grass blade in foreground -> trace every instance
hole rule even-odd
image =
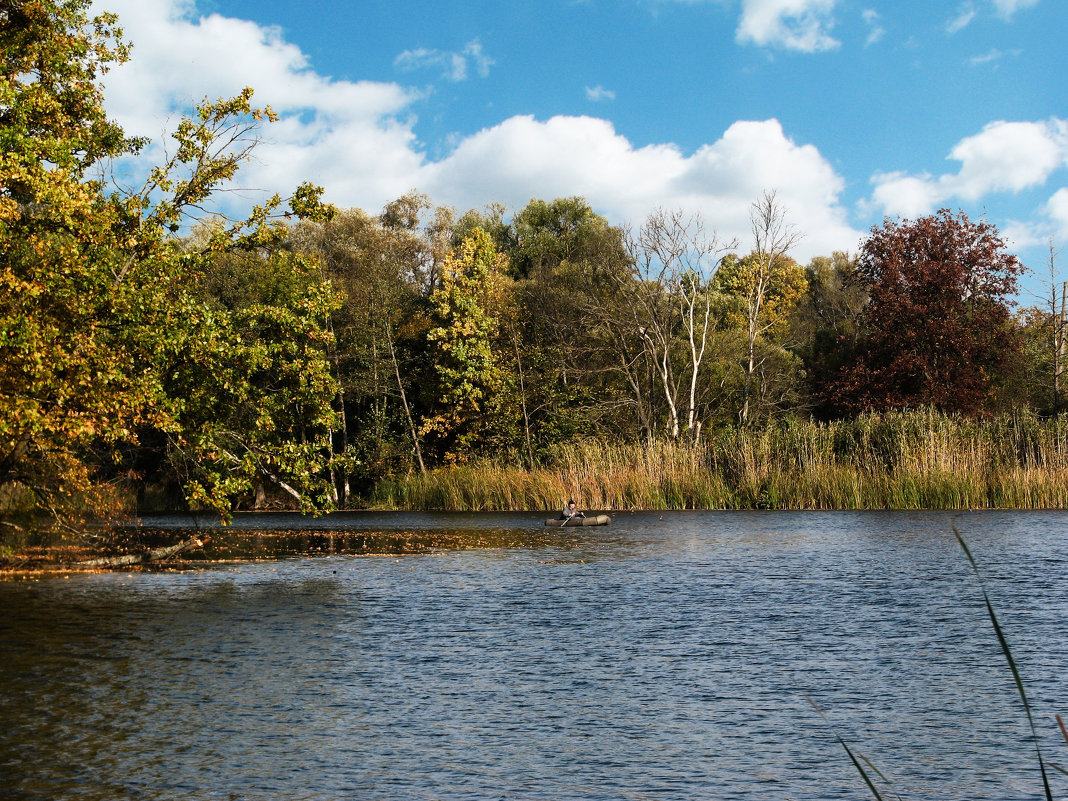
[[[1032,739],[1038,760],[1047,801],[1053,801],[1044,761],[1042,756],[1031,710],[1025,691],[1024,686],[1007,641],[995,613],[977,564],[962,536],[954,525],[953,531],[971,566],[978,580],[990,619],[1001,648],[1010,668],[1030,726]]]
[[[1056,719],[1063,737],[1068,745],[1068,728],[1060,714],[1056,714]],[[1068,769],[1050,762],[1051,767],[1068,776]]]
[[[808,698],[809,702],[827,725],[862,777],[870,790],[876,801],[883,801],[883,798],[873,781],[857,757],[844,740],[838,733],[819,707],[812,698]],[[889,783],[885,776],[866,758],[861,755],[862,759],[867,762],[883,781]]]

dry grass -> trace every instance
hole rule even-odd
[[[484,462],[383,480],[370,500],[378,508],[477,510],[555,509],[570,496],[589,509],[695,509],[752,508],[801,509],[869,509],[1068,508],[1068,424],[1061,420],[1039,420],[1029,414],[978,422],[921,412],[863,416],[854,420],[825,423],[790,420],[773,423],[764,429],[726,430],[697,445],[667,441],[650,446],[594,441],[562,446],[545,463],[532,471],[507,463]]]

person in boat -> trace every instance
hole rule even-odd
[[[562,508],[560,519],[563,520],[568,520],[574,518],[583,518],[585,517],[584,513],[578,510],[575,501],[571,498],[567,503],[563,509]]]

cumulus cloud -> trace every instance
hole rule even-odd
[[[1062,241],[1068,240],[1068,187],[1057,190],[1047,203],[1044,210],[1048,218],[1052,222],[1055,236]]]
[[[615,92],[599,85],[594,87],[585,87],[585,91],[587,99],[593,102],[608,101],[614,100],[616,96]]]
[[[776,190],[790,217],[808,235],[795,255],[802,260],[837,249],[854,249],[862,235],[851,227],[839,198],[845,182],[813,145],[792,142],[777,120],[735,122],[714,142],[687,154],[671,143],[634,146],[605,119],[560,115],[543,120],[517,115],[470,135],[456,135],[447,156],[432,160],[415,134],[420,93],[394,83],[332,80],[314,72],[299,49],[286,42],[278,30],[216,15],[199,16],[193,4],[182,0],[107,0],[122,18],[128,37],[136,44],[132,61],[108,74],[106,97],[110,113],[132,133],[158,137],[163,126],[203,97],[233,96],[248,84],[257,87],[255,102],[273,106],[281,121],[265,127],[253,161],[241,168],[236,203],[250,202],[250,190],[287,193],[304,179],[323,185],[330,202],[374,211],[413,187],[463,211],[497,201],[517,210],[531,199],[581,195],[614,223],[639,222],[656,207],[699,210],[711,228],[748,246],[748,205],[766,190]]]
[[[281,117],[280,122],[265,127],[253,161],[243,167],[238,179],[243,186],[269,192],[290,190],[302,180],[310,179],[349,195],[351,203],[378,202],[384,193],[396,196],[411,188],[410,179],[423,159],[415,149],[410,107],[420,94],[393,83],[331,80],[313,72],[301,50],[283,40],[279,30],[217,15],[198,16],[192,2],[173,0],[144,3],[134,0],[108,0],[107,8],[118,12],[126,35],[134,44],[132,60],[106,75],[105,96],[109,113],[131,133],[151,137],[155,143],[145,156],[158,160],[167,144],[164,128],[172,127],[179,115],[201,100],[233,96],[247,86],[255,87],[254,104],[271,106]]]
[[[958,172],[934,176],[926,174],[914,176],[899,172],[877,174],[871,179],[874,186],[871,203],[889,215],[914,216],[930,212],[953,197],[974,202],[992,192],[1017,192],[1044,184],[1055,171],[1068,164],[1068,121],[1055,118],[1044,122],[991,122],[978,134],[961,140],[950,152],[949,158],[962,164]]]
[[[834,24],[833,13],[837,0],[742,0],[742,14],[736,34],[737,41],[741,43],[751,43],[762,46],[770,46],[810,53],[836,49],[840,43],[830,35],[829,31]]]
[[[481,205],[495,198],[516,209],[533,198],[581,194],[598,210],[616,221],[639,221],[657,206],[698,210],[723,239],[737,238],[745,248],[749,235],[748,206],[765,190],[774,189],[791,218],[808,235],[797,255],[803,257],[856,247],[861,234],[850,227],[838,199],[844,183],[815,147],[791,142],[777,120],[735,122],[716,143],[705,145],[688,157],[670,143],[636,148],[607,121],[588,117],[555,117],[541,123],[528,115],[509,119],[464,140],[449,158],[425,166],[420,187],[426,187],[434,197],[446,197],[461,207]],[[485,197],[486,187],[493,187],[493,198]]]
[[[910,176],[902,171],[876,173],[871,180],[875,186],[870,200],[864,204],[864,208],[869,211],[880,209],[884,215],[911,218],[932,212],[941,199],[936,187],[930,175]]]
[[[1033,249],[1035,253],[1029,266],[1033,268],[1047,259],[1051,242],[1056,250],[1060,251],[1068,238],[1068,187],[1061,187],[1036,211],[1033,217],[1027,220],[1011,220],[1001,227],[1002,234],[1011,247]],[[1048,273],[1048,262],[1044,269]]]

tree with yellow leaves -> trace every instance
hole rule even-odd
[[[433,437],[443,444],[445,458],[455,461],[466,458],[480,434],[486,430],[500,397],[505,378],[494,351],[500,327],[499,311],[504,301],[504,289],[506,258],[498,252],[491,236],[479,227],[464,238],[458,249],[444,260],[440,285],[431,296],[431,326],[427,335],[435,355],[435,368],[438,378],[437,403],[439,411],[423,422],[422,433]]]
[[[144,145],[106,118],[99,81],[111,65],[125,61],[129,52],[113,14],[88,18],[89,0],[27,0],[0,4],[0,310],[0,513],[18,508],[68,523],[115,508],[116,494],[103,479],[134,473],[122,467],[123,446],[136,445],[149,430],[182,462],[187,497],[222,511],[259,476],[273,476],[311,504],[312,488],[319,445],[272,440],[271,429],[290,425],[262,417],[300,409],[303,431],[325,419],[317,394],[329,376],[310,355],[303,375],[285,374],[283,361],[293,356],[286,339],[304,344],[322,340],[320,319],[333,300],[329,290],[298,294],[278,304],[233,310],[208,304],[195,287],[213,253],[256,250],[265,259],[278,250],[287,216],[329,215],[313,186],[300,186],[284,213],[278,196],[254,210],[249,219],[216,227],[200,249],[189,250],[175,234],[198,212],[221,182],[232,177],[253,143],[248,134],[272,112],[252,107],[250,88],[233,99],[204,103],[172,134],[176,144],[171,160],[153,171],[143,190],[125,195],[89,176],[115,158],[136,153]],[[201,402],[208,386],[218,391],[211,403]],[[233,398],[242,399],[245,410],[237,413]],[[255,349],[248,335],[260,331]]]
[[[718,273],[718,282],[723,292],[737,299],[736,316],[745,333],[745,353],[743,359],[744,384],[738,417],[740,425],[747,425],[752,417],[752,400],[758,394],[761,369],[766,357],[761,354],[760,344],[773,340],[785,333],[789,314],[805,293],[807,286],[804,270],[787,254],[800,238],[800,234],[786,222],[785,210],[778,202],[774,192],[768,192],[752,205],[750,216],[755,248],[746,257],[729,256],[724,259]]]

